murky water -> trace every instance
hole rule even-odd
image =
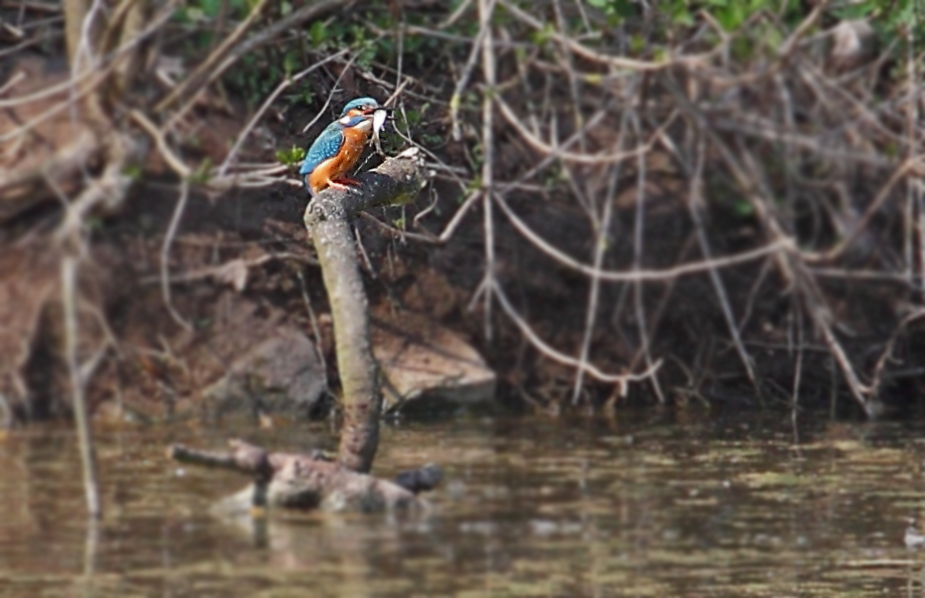
[[[300,596],[920,596],[925,594],[925,553],[906,550],[902,540],[906,515],[925,510],[925,438],[910,424],[816,422],[792,428],[788,414],[715,418],[681,413],[665,415],[650,412],[607,419],[555,420],[537,417],[454,420],[387,427],[375,469],[381,476],[436,460],[448,474],[442,487],[430,495],[434,513],[410,520],[383,516],[306,515],[271,521],[265,526],[213,518],[206,513],[210,502],[245,485],[235,474],[178,467],[163,456],[171,441],[218,449],[229,435],[280,448],[309,448],[312,431],[306,424],[270,431],[159,427],[100,432],[98,437],[106,517],[94,527],[86,521],[74,435],[66,430],[31,429],[0,438],[0,596],[220,596],[277,597]]]

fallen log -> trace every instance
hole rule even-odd
[[[437,466],[430,466],[398,475],[411,489],[390,481],[355,472],[337,463],[326,460],[319,454],[311,455],[269,451],[241,440],[230,440],[230,451],[203,451],[175,444],[168,449],[168,457],[182,463],[232,470],[252,476],[254,480],[251,485],[239,492],[222,500],[218,508],[224,514],[259,513],[266,509],[288,508],[305,510],[316,509],[335,512],[350,511],[367,513],[389,511],[426,511],[426,502],[416,497],[416,491],[433,488],[443,475]]]

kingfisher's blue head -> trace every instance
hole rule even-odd
[[[370,115],[377,109],[381,107],[375,98],[367,97],[361,97],[352,100],[345,105],[340,115],[341,118],[348,115],[354,116],[357,115]]]

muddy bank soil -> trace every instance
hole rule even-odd
[[[588,149],[527,184],[510,183],[495,197],[490,232],[485,225],[484,201],[466,204],[467,185],[443,174],[410,206],[379,211],[355,222],[374,319],[377,357],[393,372],[385,389],[394,404],[439,385],[446,400],[466,402],[496,396],[514,404],[538,407],[691,401],[740,405],[791,404],[796,390],[801,400],[851,406],[844,371],[859,372],[885,403],[910,404],[919,396],[923,350],[917,294],[908,276],[892,275],[900,211],[892,204],[847,237],[855,243],[828,262],[817,257],[840,239],[839,218],[868,207],[837,202],[821,183],[794,174],[791,204],[775,213],[774,192],[747,203],[751,178],[723,165],[717,148],[699,154],[715,177],[696,181],[679,157],[657,148],[618,163],[608,158],[618,138],[619,115],[600,110],[600,123],[581,140]],[[74,198],[106,162],[105,134],[65,110],[41,121],[26,141],[4,148],[0,187],[0,408],[7,423],[68,414],[71,386],[63,352],[61,256],[73,253],[74,221],[83,237],[77,306],[80,376],[98,417],[151,419],[277,413],[324,416],[339,392],[326,295],[301,219],[307,198],[295,176],[277,164],[276,149],[306,145],[337,109],[303,134],[317,107],[295,104],[282,108],[249,136],[236,160],[279,167],[275,184],[258,189],[206,189],[191,172],[188,195],[168,166],[169,152],[148,150],[158,140],[136,135],[144,161],[116,178],[130,188],[120,206],[81,214]],[[188,164],[218,165],[253,111],[209,97],[179,121],[177,146]],[[461,171],[475,170],[474,108],[462,139],[452,138],[447,104],[425,104],[410,93],[406,101],[428,119],[415,132],[444,164]],[[512,128],[497,124],[490,143],[496,181],[513,181],[551,156]],[[893,193],[887,167],[816,169],[835,182],[853,175],[858,199]],[[39,100],[19,103],[0,112],[0,136],[67,100],[65,87]],[[576,385],[577,354],[599,371],[627,374],[658,366],[657,376],[627,388],[588,374]],[[62,63],[22,61],[30,83],[17,94],[48,88],[68,77]],[[599,285],[586,269],[603,243],[600,271],[623,274],[644,270],[669,274],[641,282],[629,276]],[[772,247],[754,258],[672,275],[675,266],[709,260],[705,246],[716,256],[735,256]],[[666,91],[652,100],[651,122],[673,124],[677,111]],[[465,207],[455,233],[441,245],[405,236],[400,229],[438,234]],[[370,84],[347,77],[351,92],[387,97],[387,90]],[[692,101],[731,102],[740,96],[701,94],[691,71]],[[787,163],[773,160],[753,176],[770,178]],[[690,209],[701,186],[707,190],[701,213]],[[598,212],[613,208],[613,217],[603,233]],[[750,150],[758,157],[771,152],[759,139]],[[559,252],[555,260],[524,228]],[[589,326],[589,295],[595,296],[593,324]],[[687,135],[681,123],[668,132]],[[139,125],[117,122],[136,134]],[[493,277],[485,278],[489,252]],[[485,301],[488,278],[495,289]],[[644,227],[644,248],[635,244]],[[600,201],[613,188],[612,202]]]
[[[124,210],[96,222],[80,285],[80,349],[88,392],[98,417],[152,419],[281,413],[320,417],[332,408],[338,384],[326,295],[301,221],[307,198],[299,187],[282,185],[266,190],[236,190],[214,198],[193,189],[167,252],[164,241],[178,203],[176,183],[145,180],[134,189]],[[503,396],[509,402],[544,407],[566,401],[574,373],[529,351],[513,326],[496,317],[492,340],[484,340],[482,311],[467,308],[480,276],[478,263],[483,246],[476,211],[467,224],[445,247],[404,241],[365,218],[355,223],[368,261],[365,273],[374,313],[374,337],[380,359],[408,351],[413,375],[396,394],[414,395],[416,381],[423,371],[445,379],[461,375],[452,369],[462,362],[474,365],[480,399],[494,388],[493,370],[497,371]],[[30,420],[68,413],[67,370],[61,355],[60,274],[55,244],[23,235],[8,239],[0,261],[0,345],[4,395],[14,416]],[[732,348],[723,342],[723,324],[706,279],[689,277],[650,291],[646,299],[657,307],[655,354],[692,363],[691,369],[668,363],[662,378],[671,400],[703,399],[752,406],[760,400],[730,361]],[[501,261],[498,271],[520,288],[519,305],[543,325],[542,334],[562,346],[577,346],[583,326],[587,281],[564,270],[551,269],[526,250],[516,232],[500,228],[506,256],[519,256],[520,262]],[[773,314],[786,312],[786,298],[747,297],[753,289],[735,284],[736,268],[726,278],[743,296],[732,299],[755,303],[766,346],[754,348],[761,376],[784,384],[792,374],[785,331],[774,325]],[[526,217],[536,228],[579,253],[587,243],[580,216],[562,206],[524,203]],[[652,266],[675,263],[689,247],[676,232],[684,227],[666,194],[652,219],[663,224],[662,244],[652,249]],[[617,371],[640,358],[607,327],[594,339],[596,359]],[[815,367],[804,372],[808,400],[826,400],[834,375],[820,350]],[[605,290],[616,331],[633,327],[632,313],[620,308],[621,290]],[[613,398],[613,387],[591,385],[586,398],[594,405]],[[442,334],[453,337],[428,354],[415,353],[407,348],[432,342]],[[749,230],[726,238],[730,252],[748,246]],[[624,400],[656,401],[647,387],[639,385]],[[458,346],[448,366],[427,362],[450,346]],[[389,222],[402,214],[397,208],[373,216]],[[864,304],[875,310],[884,298],[871,295]],[[168,284],[161,267],[161,256],[167,255]],[[47,208],[40,218],[57,219],[53,208]],[[748,263],[741,267],[743,280],[751,279]],[[782,391],[769,400],[785,401]],[[394,345],[385,355],[380,347]]]

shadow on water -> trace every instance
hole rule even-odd
[[[445,484],[431,495],[432,514],[408,520],[384,516],[309,515],[278,517],[261,526],[249,521],[219,520],[207,514],[212,501],[244,485],[235,474],[181,468],[165,459],[164,448],[173,441],[210,448],[237,434],[269,447],[309,449],[307,425],[271,431],[166,427],[100,432],[97,439],[105,507],[105,519],[90,527],[85,517],[75,440],[69,430],[35,429],[13,433],[0,441],[0,596],[643,596],[922,595],[925,554],[907,550],[902,541],[906,515],[925,510],[924,441],[912,427],[897,423],[845,423],[820,421],[800,427],[798,444],[787,413],[715,417],[682,412],[670,414],[621,412],[614,419],[552,419],[533,417],[478,417],[387,426],[375,472],[384,476],[434,460],[446,469]]]

